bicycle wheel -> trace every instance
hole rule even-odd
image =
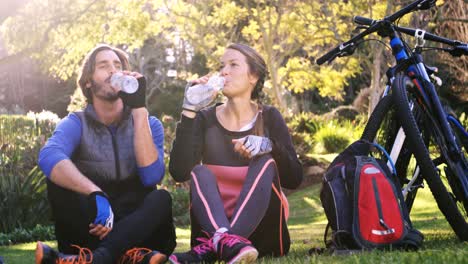
[[[466,130],[462,125],[456,114],[451,107],[445,104],[443,104],[443,108],[444,110],[447,114],[449,121],[449,122],[456,137],[457,142],[464,152],[466,157],[466,155],[468,151],[468,137],[465,132]]]
[[[432,115],[417,104],[415,93],[416,88],[409,77],[403,74],[398,74],[393,82],[392,89],[397,112],[407,136],[411,143],[409,146],[415,156],[422,173],[440,209],[456,234],[460,240],[464,241],[468,240],[468,232],[466,200],[466,194],[463,190],[461,181],[466,179],[466,160],[454,160],[452,156],[447,152],[448,147],[443,136],[442,131]],[[419,109],[421,113],[416,119],[410,106],[410,102],[414,102],[414,108]]]
[[[408,145],[409,143],[402,132],[399,131],[402,125],[396,115],[396,109],[391,95],[387,95],[380,100],[371,114],[361,137],[362,139],[374,142],[383,147],[392,157],[395,166],[397,178],[397,182],[403,190],[403,195],[408,212],[411,211],[418,189],[423,186],[423,180],[416,167],[415,157],[409,149]],[[377,151],[374,155],[388,163],[388,158]]]

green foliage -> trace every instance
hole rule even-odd
[[[336,153],[341,151],[350,143],[360,138],[366,123],[367,117],[363,116],[358,116],[353,119],[355,120],[347,120],[345,117],[331,120],[325,115],[321,116],[308,112],[305,112],[297,114],[285,119],[290,131],[296,151],[303,162],[307,162],[308,158],[311,154],[319,154]]]
[[[44,111],[36,114],[31,112],[26,116],[16,115],[0,115],[0,145],[1,149],[0,156],[0,172],[4,173],[7,171],[13,172],[13,170],[25,173],[29,172],[36,165],[38,151],[42,146],[47,138],[51,135],[59,119],[56,115],[50,112]]]
[[[303,132],[307,133],[314,134],[320,129],[321,125],[320,123],[322,122],[321,117],[309,112],[303,112],[293,116],[289,121],[288,126],[292,131],[297,132]]]
[[[321,117],[309,112],[303,112],[286,119],[287,125],[290,131],[295,149],[300,158],[304,163],[307,159],[307,154],[313,151],[314,141],[313,136],[322,126],[322,121]]]
[[[174,223],[178,226],[186,226],[190,224],[189,207],[189,187],[187,183],[176,183],[170,174],[168,169],[166,169],[166,173],[160,187],[168,190],[172,197],[172,203]],[[161,119],[162,123],[164,127],[165,139],[165,143],[164,147],[165,151],[164,159],[165,163],[165,167],[168,168],[169,164],[169,159],[170,151],[172,147],[172,143],[175,137],[175,133],[176,125],[177,120],[171,116],[167,115],[163,115]]]
[[[151,94],[151,97],[147,99],[147,106],[150,113],[154,113],[156,117],[160,117],[166,115],[175,116],[179,116],[182,109],[182,104],[184,92],[185,83],[181,84],[172,83],[162,88]]]
[[[53,226],[44,226],[38,224],[31,229],[15,228],[12,232],[8,233],[0,233],[0,246],[10,245],[14,244],[30,242],[39,241],[51,240],[55,240],[55,235]]]
[[[0,30],[5,40],[8,50],[13,53],[28,52],[32,56],[40,59],[43,63],[42,67],[56,76],[64,80],[70,78],[75,72],[85,54],[98,43],[104,42],[117,45],[124,45],[124,49],[132,50],[137,47],[141,47],[145,39],[152,35],[156,35],[161,28],[157,25],[157,14],[150,14],[147,2],[142,0],[103,1],[87,0],[52,0],[48,1],[34,0],[28,2],[15,17],[11,17],[5,20]]]
[[[181,80],[175,76],[168,76],[168,72],[173,71],[182,74],[187,66],[185,62],[181,61],[184,55],[175,53],[174,43],[167,39],[162,34],[145,40],[142,47],[134,49],[129,55],[131,66],[132,69],[143,74],[147,80],[146,99],[147,108],[151,114],[156,114],[158,117],[164,114],[174,116],[180,114],[184,89],[186,82]]]
[[[49,222],[49,211],[46,190],[45,177],[38,167],[34,167],[26,176],[20,173],[0,173],[0,229],[4,232],[10,232],[17,227],[29,228],[39,223],[45,224]]]
[[[84,109],[86,106],[86,98],[83,94],[81,90],[81,88],[77,87],[74,92],[72,96],[69,104],[67,108],[67,110],[69,113]]]
[[[37,166],[37,157],[39,150],[45,142],[45,138],[50,136],[58,119],[57,116],[48,112],[43,112],[38,114],[30,113],[26,116],[4,115],[0,115],[0,144],[1,148],[0,157],[0,227],[1,232],[9,232],[16,228],[30,228],[38,224],[43,224],[48,222],[49,214],[46,193],[45,177]]]
[[[228,43],[237,42],[249,44],[261,53],[266,60],[270,75],[265,84],[265,92],[273,104],[278,105],[283,113],[291,107],[290,94],[299,94],[309,91],[317,91],[322,95],[341,102],[344,98],[344,87],[352,86],[351,78],[359,79],[360,87],[366,87],[371,79],[370,75],[376,42],[369,42],[360,46],[355,55],[336,59],[333,64],[319,67],[312,62],[331,48],[349,38],[353,27],[352,16],[357,15],[380,18],[400,7],[405,2],[360,0],[346,1],[339,0],[269,1],[264,0],[252,1],[243,0],[237,1],[214,0],[200,1],[156,0],[124,0],[120,1],[102,0],[30,0],[19,9],[15,16],[7,18],[2,24],[0,30],[8,54],[35,58],[41,63],[43,69],[62,79],[73,78],[84,55],[98,43],[104,42],[118,46],[131,53],[132,65],[147,75],[147,60],[159,61],[156,67],[149,67],[165,74],[166,53],[173,53],[175,58],[170,68],[177,70],[177,79],[188,79],[217,69],[219,58]],[[173,85],[171,80],[157,80],[148,87],[149,98],[158,93],[152,91]],[[442,4],[441,13],[451,14],[450,9],[443,9],[450,5],[459,10],[457,1],[438,1]],[[436,25],[443,30],[447,22],[456,23],[451,19],[439,18],[439,11],[437,16],[430,16],[442,20]],[[420,21],[409,15],[401,19],[401,23],[408,24],[411,20]],[[146,50],[148,39],[157,42],[150,51]],[[456,76],[458,86],[463,83],[463,74]],[[463,84],[455,96],[463,98]],[[168,112],[151,105],[155,113]],[[457,66],[461,63],[450,63]],[[366,73],[361,77],[361,71]]]
[[[173,212],[174,224],[179,227],[182,226],[186,226],[190,225],[190,218],[189,209],[190,205],[189,192],[187,188],[175,187],[170,191],[172,198],[172,208]]]
[[[8,50],[12,53],[25,52],[40,60],[44,69],[63,79],[68,79],[76,72],[84,55],[98,43],[104,42],[118,46],[131,53],[142,48],[147,40],[154,38],[159,42],[169,41],[176,58],[175,64],[186,66],[194,54],[202,54],[207,57],[206,66],[213,71],[219,64],[219,58],[227,45],[232,42],[243,42],[252,46],[263,55],[266,60],[271,79],[266,82],[266,93],[282,110],[286,110],[285,92],[290,91],[297,93],[317,88],[322,96],[328,96],[342,101],[343,88],[348,80],[362,69],[355,58],[345,58],[328,67],[320,67],[311,64],[310,60],[348,36],[353,15],[366,13],[368,0],[342,1],[320,1],[316,0],[300,1],[235,1],[213,0],[207,1],[125,0],[121,1],[69,0],[53,0],[45,2],[38,0],[32,0],[22,8],[18,14],[5,20],[1,29]],[[188,78],[198,70],[184,71],[182,66],[178,71],[178,78]],[[139,66],[148,59],[151,53],[147,53],[136,61]],[[157,59],[164,61],[166,56]],[[371,5],[380,6],[384,4]]]
[[[348,131],[342,127],[332,123],[330,123],[318,130],[316,134],[312,137],[316,143],[314,150],[317,153],[323,154],[328,153],[339,153],[347,147],[351,141],[351,139]]]
[[[266,84],[266,93],[272,98],[274,103],[284,110],[285,105],[284,96],[286,90],[298,93],[311,89],[318,89],[323,96],[329,96],[341,100],[343,87],[348,79],[361,70],[356,59],[348,58],[339,62],[333,67],[319,67],[310,63],[309,59],[317,57],[319,51],[336,44],[335,39],[348,34],[348,27],[351,23],[354,12],[364,12],[366,6],[360,1],[345,2],[341,1],[253,1],[240,1],[235,4],[229,1],[214,1],[195,1],[188,3],[180,3],[169,8],[169,16],[174,18],[176,30],[198,51],[207,54],[209,67],[213,69],[217,65],[224,46],[231,42],[243,42],[249,44],[262,54],[266,60],[271,79]],[[217,10],[224,10],[225,17],[221,17],[217,15]],[[230,17],[229,23],[236,26],[226,27],[226,17]],[[235,16],[226,14],[230,11],[234,12]],[[338,20],[331,20],[334,15]],[[330,11],[324,14],[323,10]]]

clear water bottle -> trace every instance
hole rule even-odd
[[[136,78],[132,76],[128,75],[126,75],[120,72],[115,72],[111,77],[110,81],[112,86],[126,93],[134,93],[137,91],[138,87],[138,82]]]
[[[219,92],[224,86],[224,77],[218,75],[214,75],[209,78],[208,82],[204,84],[197,84],[188,88],[186,95],[187,100],[193,105],[207,105],[212,100],[212,96],[214,91]]]

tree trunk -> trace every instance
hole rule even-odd
[[[282,112],[286,110],[288,108],[287,107],[282,97],[281,90],[282,90],[281,87],[280,83],[278,83],[278,78],[277,65],[274,65],[274,63],[272,63],[271,68],[271,80],[273,88],[274,93],[274,97],[278,106]]]
[[[380,94],[384,87],[381,83],[383,67],[382,67],[384,62],[383,59],[383,54],[384,50],[382,44],[374,44],[375,50],[374,54],[373,65],[371,71],[372,76],[371,77],[371,83],[370,87],[369,100],[368,115],[370,116],[376,105],[378,103]],[[394,0],[387,0],[386,16],[392,12]]]
[[[370,115],[379,101],[379,97],[383,88],[382,86],[381,88],[381,80],[380,82],[382,75],[381,68],[383,53],[382,55],[383,49],[381,44],[376,44],[374,49],[375,51],[374,55],[375,54],[371,71],[371,81],[369,97],[368,113],[369,117]]]

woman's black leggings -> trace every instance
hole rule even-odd
[[[198,165],[192,171],[191,192],[192,246],[196,237],[203,236],[200,231],[204,231],[212,234],[219,228],[224,227],[234,234],[249,238],[261,255],[273,255],[277,256],[286,254],[289,249],[290,241],[284,215],[285,208],[280,186],[276,165],[271,155],[264,155],[252,160],[249,166],[246,178],[231,219],[227,218],[215,176],[206,166]]]

